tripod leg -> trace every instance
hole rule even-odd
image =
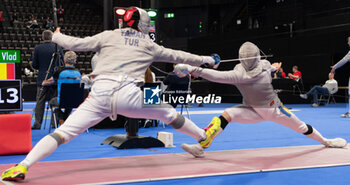
[[[187,113],[189,119],[191,119],[190,116],[188,108],[188,105],[185,105]]]
[[[44,131],[46,128],[46,124],[48,111],[49,109],[49,105],[46,105],[46,108],[45,114],[43,119],[45,120],[44,123]],[[46,102],[44,103],[46,104]]]
[[[56,129],[57,127],[57,121],[58,117],[57,119],[56,114],[57,109],[56,111],[57,108],[56,107],[52,109],[52,115],[54,119],[54,124]]]

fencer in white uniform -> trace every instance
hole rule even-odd
[[[331,73],[335,73],[335,70],[341,67],[348,62],[350,62],[350,50],[343,58],[332,67]],[[349,108],[348,112],[340,116],[343,117],[350,118],[350,77],[349,75],[348,89],[349,99],[349,103],[348,108]],[[350,47],[350,37],[348,37],[348,44]]]
[[[53,36],[53,42],[69,50],[82,52],[87,51],[94,51],[98,56],[96,65],[91,75],[93,82],[92,88],[88,97],[68,118],[63,125],[56,129],[55,132],[46,136],[39,142],[19,165],[12,168],[4,172],[2,178],[8,180],[18,179],[23,180],[27,169],[35,163],[52,153],[60,145],[68,142],[89,128],[95,125],[107,117],[116,118],[118,114],[132,118],[142,118],[147,119],[160,120],[168,124],[177,130],[190,136],[199,141],[205,141],[207,137],[206,132],[198,127],[190,120],[178,114],[174,108],[167,104],[164,104],[160,107],[144,107],[142,103],[142,92],[140,88],[144,81],[145,70],[155,61],[164,62],[189,64],[197,66],[204,64],[214,65],[215,61],[212,57],[206,56],[200,56],[181,51],[168,49],[158,45],[151,40],[148,35],[150,19],[145,10],[135,7],[128,9],[124,17],[125,24],[126,28],[109,31],[105,31],[91,37],[80,38],[64,35],[57,29]],[[18,176],[18,171],[21,171],[22,176]]]
[[[347,144],[343,138],[329,139],[324,138],[316,129],[300,120],[283,105],[274,90],[271,84],[272,80],[270,73],[276,71],[281,65],[281,63],[275,63],[271,65],[269,61],[260,59],[260,50],[256,45],[250,42],[246,42],[240,47],[239,52],[240,64],[237,64],[233,70],[227,71],[219,71],[211,69],[204,69],[199,67],[195,67],[184,64],[180,64],[175,67],[175,72],[180,76],[186,73],[190,73],[196,76],[199,76],[208,80],[215,82],[235,85],[241,93],[243,97],[243,104],[226,109],[220,117],[215,117],[211,124],[215,123],[219,123],[220,127],[215,136],[216,137],[221,133],[228,123],[232,122],[247,123],[257,123],[263,121],[273,121],[283,125],[299,133],[302,133],[308,137],[316,140],[328,147],[343,147]],[[207,148],[208,146],[202,147],[198,144],[191,145],[183,144],[182,148],[196,157],[203,157],[203,148]]]

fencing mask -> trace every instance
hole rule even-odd
[[[150,25],[150,18],[147,12],[144,10],[140,8],[136,7],[130,7],[126,12],[123,19],[124,19],[124,27],[130,27],[140,31],[145,34],[147,34],[149,33]]]
[[[242,65],[246,71],[249,76],[255,76],[262,72],[262,66],[260,62],[261,57],[260,56],[260,49],[254,44],[250,42],[246,42],[242,44],[239,50],[239,58]]]

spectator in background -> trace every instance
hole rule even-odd
[[[172,72],[167,75],[167,77],[163,80],[163,84],[166,85],[168,85],[165,91],[170,95],[173,97],[179,97],[184,96],[184,97],[189,93],[185,93],[189,91],[190,77],[191,76],[179,77],[174,73],[176,72]],[[178,103],[168,100],[169,104],[175,108],[176,108],[177,104]],[[174,69],[176,65],[174,63]]]
[[[17,13],[15,12],[13,12],[12,19],[12,25],[15,26],[19,21],[18,20]]]
[[[31,28],[39,28],[39,26],[37,20],[35,18],[34,14],[32,14],[30,20],[28,22],[28,26],[26,27]]]
[[[51,59],[56,50],[55,44],[51,42],[53,33],[49,30],[45,30],[42,34],[43,43],[35,47],[33,56],[32,63],[33,68],[38,70],[37,85],[37,91],[35,111],[35,121],[32,129],[40,129],[42,123],[45,106],[45,102],[55,97],[57,93],[56,86],[53,85],[49,86],[42,86],[42,82],[44,81],[47,73],[47,79],[51,78],[55,67],[59,65],[57,60],[53,62],[51,68],[49,69]],[[60,57],[63,62],[63,52],[61,48],[59,48],[60,52]]]
[[[281,66],[274,74],[273,78],[285,78],[286,76],[285,72],[283,72],[283,68]]]
[[[313,97],[313,102],[312,106],[315,107],[319,106],[318,100],[318,96],[321,95],[328,95],[336,93],[338,90],[338,84],[336,80],[334,79],[334,75],[333,73],[329,73],[329,80],[327,80],[323,86],[314,86],[310,91],[305,94],[300,94],[300,97],[304,99],[307,99],[311,94]]]
[[[83,81],[85,85],[84,84],[84,89],[87,90],[87,95],[90,90],[92,86],[92,80],[89,75],[90,74],[84,74],[83,72],[82,77],[82,81]],[[97,62],[98,56],[99,53],[95,53],[91,59],[91,66],[93,72],[95,68]]]
[[[53,23],[52,19],[51,21],[49,17],[48,16],[45,20],[43,25],[45,29],[50,29],[52,27]]]
[[[300,71],[298,70],[298,66],[293,66],[292,70],[293,72],[293,74],[289,73],[288,76],[290,78],[298,82],[300,80],[302,75]]]
[[[3,11],[0,11],[0,29],[2,32],[3,28]]]
[[[145,73],[145,83],[154,83],[156,80],[155,74],[153,73],[149,67],[148,67]]]
[[[75,67],[74,65],[76,64],[77,56],[75,52],[71,51],[67,51],[64,56],[64,59],[65,67],[61,68],[52,75],[54,76],[49,79],[42,82],[42,86],[46,86],[53,85],[56,81],[57,83],[57,97],[52,98],[49,103],[51,108],[52,107],[59,107],[60,101],[60,92],[62,83],[80,83],[82,75],[81,74]],[[56,109],[54,113],[60,125],[64,123],[64,122],[70,114],[72,110],[71,108],[66,108],[64,112],[60,109]]]
[[[18,21],[17,13],[15,12],[13,12],[12,18],[12,22]]]
[[[63,22],[64,20],[64,8],[63,10],[62,6],[61,4],[57,10],[57,17],[59,21],[59,22]]]
[[[145,75],[145,83],[154,83],[156,80],[155,74],[151,71],[150,67],[149,66],[146,70]],[[141,123],[143,124],[143,127],[148,128],[152,126],[153,122],[152,120],[148,119],[145,120],[141,119]]]

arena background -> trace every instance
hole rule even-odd
[[[179,49],[199,54],[207,55],[213,53],[218,53],[222,59],[237,58],[238,48],[245,41],[251,41],[257,44],[263,52],[274,56],[268,59],[272,62],[282,62],[285,73],[291,72],[292,66],[297,65],[302,73],[305,90],[309,90],[314,85],[323,84],[332,65],[344,56],[348,49],[346,38],[350,35],[349,30],[350,26],[349,17],[350,2],[346,0],[325,0],[321,1],[313,0],[308,1],[296,0],[271,0],[267,1],[259,0],[251,0],[247,1],[239,0],[202,1],[186,0],[169,1],[165,0],[108,0],[102,1],[87,0],[83,1],[75,0],[59,0],[56,6],[63,5],[64,11],[64,21],[59,23],[63,33],[70,35],[82,37],[93,35],[107,29],[113,29],[113,7],[139,6],[146,9],[153,9],[157,10],[156,25],[157,43],[170,48]],[[23,98],[27,101],[35,101],[35,94],[36,76],[24,75],[24,68],[31,68],[27,65],[31,61],[34,47],[41,42],[41,34],[44,29],[43,22],[46,17],[52,18],[52,2],[48,0],[43,1],[25,0],[0,0],[0,7],[4,12],[4,30],[0,35],[1,49],[21,49],[22,68],[21,76],[23,83]],[[232,94],[240,95],[234,87],[207,82],[203,80],[193,82],[194,93],[205,93],[212,92],[225,97],[224,102],[239,102],[240,98],[235,98]],[[78,68],[83,73],[91,73],[90,61],[93,53],[78,53]],[[347,86],[349,64],[337,70],[335,78],[341,86]],[[39,28],[28,29],[26,23],[33,12],[39,24]],[[293,96],[285,97],[281,94],[281,99],[286,103],[309,103]],[[155,61],[154,66],[168,72],[172,70],[172,64],[160,64]],[[238,63],[233,62],[220,65],[219,70],[228,70]],[[11,20],[13,12],[17,12],[18,22],[13,25]],[[166,75],[152,68],[159,80]],[[346,90],[339,90],[338,95],[344,95]],[[336,101],[346,101],[341,97],[336,97]],[[165,18],[168,13],[175,15],[170,18]]]
[[[23,184],[81,184],[85,183],[114,184],[189,184],[245,184],[249,185],[272,184],[304,184],[341,185],[350,183],[349,148],[339,149],[325,148],[317,142],[276,123],[266,121],[259,124],[229,124],[222,135],[216,139],[206,152],[208,157],[198,160],[187,154],[179,147],[183,143],[194,143],[193,139],[160,122],[158,126],[147,128],[139,128],[139,135],[157,137],[157,132],[170,132],[174,134],[174,147],[118,150],[108,145],[100,145],[105,138],[117,134],[126,134],[124,128],[101,129],[93,128],[79,136],[67,145],[63,145],[51,155],[32,167]],[[246,41],[251,41],[257,44],[264,53],[274,56],[267,59],[273,62],[283,62],[284,71],[290,74],[292,66],[298,65],[303,75],[304,91],[309,90],[312,86],[323,84],[326,80],[331,66],[341,59],[349,50],[346,39],[350,34],[350,0],[342,0],[174,0],[58,0],[57,5],[63,4],[64,12],[64,21],[59,23],[63,33],[80,37],[90,36],[114,27],[114,7],[138,6],[143,8],[156,10],[156,42],[166,47],[187,51],[203,55],[218,53],[222,59],[237,58],[239,46]],[[21,51],[21,66],[18,68],[23,87],[23,111],[15,113],[34,113],[36,86],[36,74],[29,66],[35,46],[42,42],[43,21],[47,17],[53,17],[51,0],[0,0],[0,10],[3,10],[3,29],[0,33],[0,50],[17,49]],[[302,120],[312,125],[329,138],[341,137],[349,141],[349,119],[340,117],[348,108],[347,89],[341,89],[334,95],[337,103],[315,108],[311,107],[310,100],[301,99],[295,90],[282,91],[278,95],[288,108]],[[202,95],[212,93],[223,97],[224,103],[217,105],[211,104],[198,107],[194,103],[190,109],[191,119],[203,129],[214,116],[219,116],[225,108],[237,105],[242,99],[235,86],[214,83],[201,79],[192,80],[192,92]],[[49,109],[45,114],[44,122],[40,130],[31,130],[33,146],[49,132],[51,113]],[[90,73],[92,52],[78,52],[77,66],[82,73]],[[0,172],[24,159],[26,155],[2,155],[0,159]],[[220,169],[226,167],[250,167],[255,165],[265,165],[257,171],[241,171],[230,173],[210,173],[212,169]],[[336,71],[335,78],[341,86],[348,86],[350,63]],[[158,79],[162,80],[167,75],[159,70],[170,72],[173,64],[163,64],[155,61],[153,71]],[[153,177],[170,169],[178,169],[178,171],[189,171],[204,170],[196,176],[186,176],[170,171],[166,177]],[[38,21],[39,28],[28,29],[26,23],[33,12]],[[236,62],[220,64],[219,70],[230,70],[238,63]],[[13,12],[17,12],[18,20],[14,25],[11,20]],[[128,182],[121,180],[124,174],[130,178]],[[110,120],[98,125],[106,124],[111,126]],[[5,142],[10,141],[9,137],[2,137]],[[311,165],[307,162],[316,160],[316,164]],[[170,158],[166,160],[158,160],[164,156]],[[13,184],[0,180],[0,184]],[[26,68],[35,73],[25,73]],[[124,127],[124,119],[121,125],[111,127]],[[280,163],[287,165],[277,168]],[[31,125],[35,121],[32,116]],[[104,176],[109,175],[109,180]]]

